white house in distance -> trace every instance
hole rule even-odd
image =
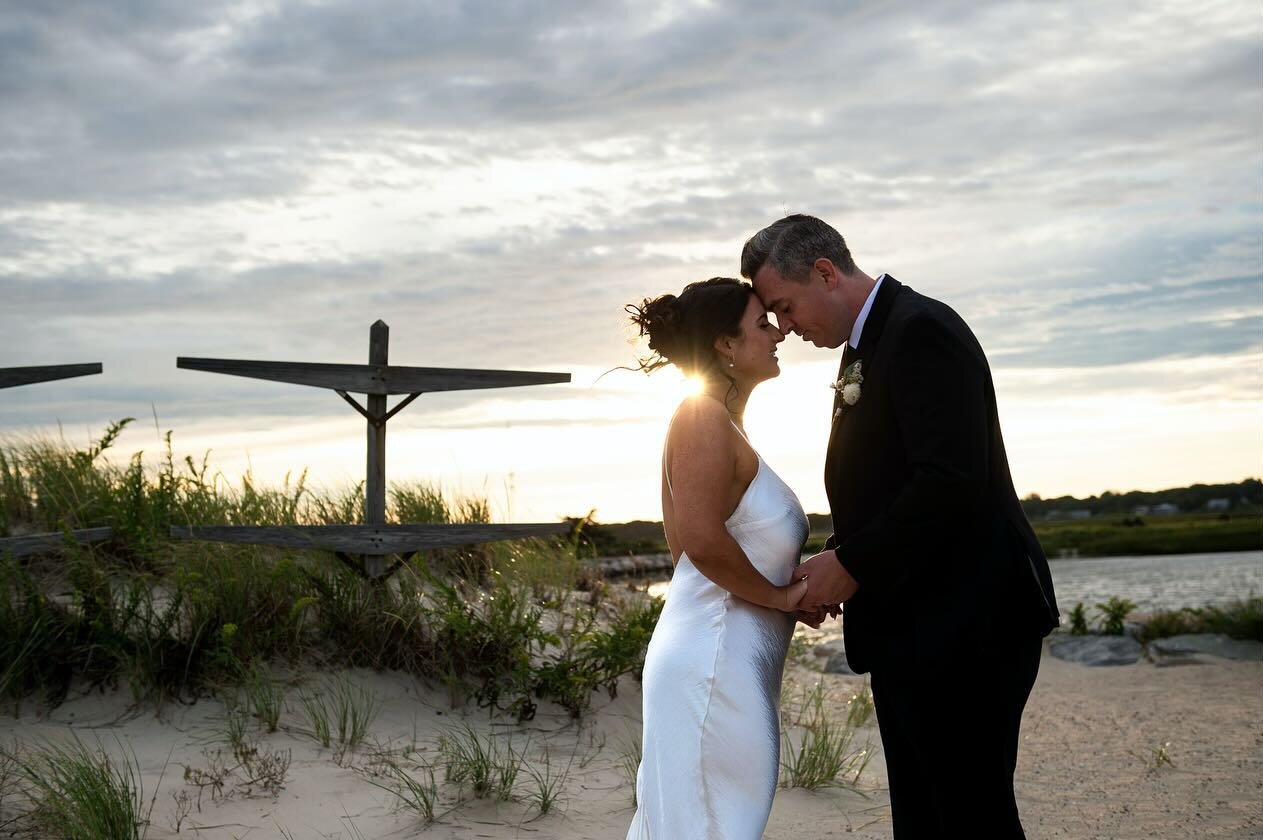
[[[1229,498],[1215,498],[1207,501],[1205,506],[1208,511],[1216,511],[1220,512],[1229,510],[1231,504]]]
[[[1180,509],[1177,505],[1169,503],[1165,503],[1153,506],[1151,512],[1155,515],[1170,515],[1179,513]]]

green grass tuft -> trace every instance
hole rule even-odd
[[[14,757],[26,784],[31,807],[31,817],[38,836],[56,840],[141,840],[147,831],[152,802],[146,808],[138,763],[133,754],[124,748],[120,759],[112,759],[99,745],[92,750],[76,738],[66,743],[43,742]]]

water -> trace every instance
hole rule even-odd
[[[1139,613],[1220,604],[1253,594],[1263,596],[1263,551],[1097,558],[1049,561],[1059,606],[1065,614],[1080,600],[1090,608],[1115,596],[1127,598],[1136,603]],[[668,586],[665,581],[650,586],[651,593],[664,596]]]
[[[1065,614],[1079,601],[1091,607],[1113,596],[1128,598],[1143,612],[1220,604],[1253,594],[1263,596],[1263,551],[1100,558],[1050,561],[1050,567],[1059,606]]]

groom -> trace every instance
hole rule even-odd
[[[740,267],[784,333],[794,332],[820,348],[846,345],[840,365],[824,474],[834,529],[823,551],[802,564],[794,577],[809,579],[803,610],[842,603],[847,660],[856,673],[869,673],[886,758],[895,838],[940,838],[961,833],[990,838],[1024,837],[1012,789],[1021,715],[1038,671],[1043,639],[1060,621],[1046,559],[1016,497],[1001,435],[992,380],[985,354],[965,322],[945,303],[923,296],[884,273],[875,279],[857,268],[840,233],[812,216],[791,215],[755,234],[744,246]]]

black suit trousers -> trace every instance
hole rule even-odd
[[[946,668],[935,674],[874,666],[871,673],[871,686],[886,760],[895,840],[915,840],[969,835],[982,838],[1024,838],[1013,790],[1021,716],[1038,672],[1043,639],[1033,636],[1013,639],[977,650],[974,657],[962,655],[959,661],[972,663],[959,669]]]

